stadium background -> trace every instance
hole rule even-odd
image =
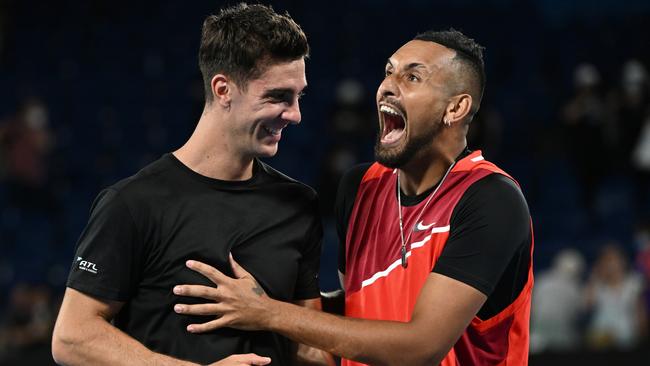
[[[479,149],[519,180],[528,199],[536,231],[536,271],[539,281],[546,276],[548,293],[538,298],[555,299],[555,308],[541,301],[539,314],[565,320],[566,329],[539,329],[534,338],[532,364],[609,364],[611,359],[623,364],[650,364],[647,346],[648,323],[642,314],[632,320],[639,325],[633,339],[621,342],[613,335],[594,334],[593,323],[602,307],[584,305],[583,293],[601,277],[624,278],[639,288],[626,314],[648,308],[647,284],[650,274],[649,179],[650,129],[642,129],[650,111],[647,71],[650,65],[650,2],[641,0],[612,1],[506,0],[440,2],[436,1],[270,1],[277,11],[288,11],[308,34],[312,51],[307,66],[308,90],[301,103],[303,123],[285,130],[278,155],[269,162],[283,172],[318,189],[326,228],[321,280],[323,289],[336,289],[336,239],[331,210],[339,175],[353,164],[372,159],[376,120],[374,97],[387,56],[420,31],[453,27],[466,33],[486,47],[487,86],[482,108],[471,129],[470,148]],[[0,364],[49,364],[49,337],[76,241],[87,220],[90,204],[100,189],[135,172],[164,153],[178,148],[190,135],[203,107],[202,86],[196,58],[202,20],[224,3],[217,1],[64,1],[0,0]],[[574,338],[557,341],[552,332],[575,332]],[[610,263],[623,274],[607,276]]]

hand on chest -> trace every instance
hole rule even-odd
[[[308,224],[297,215],[290,212],[267,211],[261,207],[248,205],[244,202],[227,204],[220,202],[214,202],[210,204],[197,205],[189,209],[169,210],[163,214],[158,236],[154,235],[148,269],[148,273],[165,278],[162,282],[183,282],[182,280],[209,285],[206,279],[185,267],[184,262],[190,259],[202,261],[214,266],[227,275],[233,275],[227,258],[230,252],[242,266],[257,278],[270,296],[281,299],[288,299],[292,296],[298,272],[298,266],[301,259],[301,250],[308,233]]]

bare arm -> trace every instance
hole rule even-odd
[[[65,365],[197,365],[190,362],[183,361],[151,351],[143,345],[109,323],[112,318],[116,315],[124,304],[120,302],[104,302],[67,287],[54,331],[52,341],[52,353],[56,363]],[[216,365],[265,365],[269,363],[270,359],[252,355],[234,355],[215,364]]]
[[[417,301],[411,321],[407,322],[374,321],[341,317],[311,310],[271,299],[263,294],[257,294],[252,290],[258,286],[254,278],[232,261],[237,279],[229,278],[212,267],[196,261],[190,261],[187,266],[203,274],[217,284],[218,288],[188,285],[178,286],[173,290],[178,294],[200,297],[217,301],[217,303],[193,305],[176,305],[176,311],[187,314],[217,315],[221,317],[206,323],[187,326],[189,331],[202,332],[225,326],[243,329],[264,329],[281,333],[297,342],[306,344],[352,360],[375,365],[422,365],[439,364],[486,300],[486,296],[472,287],[454,279],[435,273],[430,274]]]
[[[194,365],[193,363],[180,361],[167,356],[155,353],[149,350],[143,345],[113,326],[109,322],[124,304],[120,302],[104,302],[67,287],[54,330],[52,342],[52,353],[56,362],[65,365],[131,365],[135,364],[144,365]]]
[[[328,353],[319,349],[315,348],[299,343],[297,345],[297,351],[295,364],[299,366],[317,366],[321,365],[328,366],[336,366],[333,357]],[[301,307],[318,311],[322,311],[321,304],[321,299],[315,299],[295,301],[294,304]]]

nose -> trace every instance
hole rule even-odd
[[[383,80],[378,89],[377,94],[377,99],[380,100],[384,98],[385,97],[392,96],[396,96],[397,90],[397,88],[395,84],[391,75],[389,75]]]
[[[298,100],[295,100],[293,103],[289,104],[285,110],[282,114],[282,119],[292,124],[299,124],[301,120],[301,113]]]

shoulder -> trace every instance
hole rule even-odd
[[[359,187],[363,178],[372,165],[372,163],[364,163],[350,168],[342,177],[339,184],[334,207],[336,215],[339,221],[339,230],[340,234],[344,232],[356,198]]]
[[[267,164],[261,161],[257,160],[258,161],[261,173],[265,175],[265,179],[274,183],[283,185],[289,188],[295,196],[294,197],[305,199],[314,200],[318,198],[317,192],[312,187],[289,176],[281,172]]]
[[[373,164],[368,162],[357,165],[347,170],[343,175],[340,181],[339,186],[339,192],[356,192],[363,178],[372,165]]]
[[[174,185],[170,182],[174,174],[174,169],[171,159],[166,155],[149,164],[133,175],[125,178],[105,188],[99,195],[108,198],[123,200],[128,206],[134,206],[146,202],[157,200],[161,196],[165,196],[172,193]]]
[[[514,180],[502,174],[494,173],[486,176],[478,180],[468,187],[458,205],[469,204],[482,206],[488,205],[494,206],[495,209],[502,208],[506,209],[511,208],[516,208],[528,212],[528,206],[524,196],[520,188]]]
[[[459,234],[471,232],[475,230],[483,230],[492,237],[510,237],[516,242],[530,235],[530,212],[526,201],[518,185],[510,178],[497,172],[486,176],[473,183],[466,190],[452,213],[451,222],[452,231],[458,231]]]

